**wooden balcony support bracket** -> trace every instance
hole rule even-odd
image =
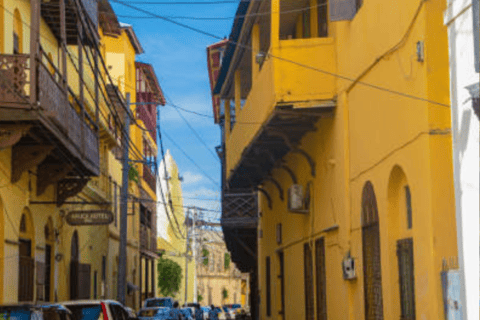
[[[2,124],[0,131],[0,150],[4,148],[10,147],[14,145],[28,132],[32,125],[24,124]]]
[[[281,169],[287,172],[291,178],[293,183],[293,184],[297,184],[297,180],[298,181],[295,174],[292,169],[287,166],[286,164],[283,164],[276,167],[277,169]]]
[[[266,181],[270,182],[275,185],[275,186],[279,192],[279,196],[282,201],[284,201],[284,192],[282,187],[278,181],[272,177],[270,176],[268,176],[264,178],[264,181]]]
[[[268,206],[271,211],[272,208],[272,201],[271,197],[268,192],[264,189],[259,187],[258,186],[256,190],[260,192],[266,197],[268,202]]]
[[[308,162],[311,168],[311,173],[312,177],[315,177],[316,173],[315,164],[315,162],[311,156],[305,151],[295,146],[290,140],[290,139],[286,133],[270,128],[268,128],[268,135],[270,136],[274,136],[279,137],[283,139],[286,145],[290,150],[291,153],[297,153],[305,157],[305,158]]]
[[[256,255],[252,249],[237,235],[237,234],[233,235],[233,236],[236,241],[247,253],[253,257],[256,257]]]
[[[62,162],[54,162],[47,159],[42,162],[38,167],[37,178],[37,197],[43,194],[48,186],[57,182],[61,180],[66,177],[68,173],[72,170],[73,166]]]
[[[271,151],[267,148],[258,148],[258,147],[253,149],[255,154],[258,156],[259,155],[264,154],[268,157],[267,158],[273,167],[275,165],[277,161],[275,158],[275,157]]]
[[[49,154],[54,148],[53,146],[49,145],[20,145],[16,144],[12,149],[12,169],[11,182],[15,183],[20,180],[22,173],[27,170],[40,164]]]
[[[63,205],[68,198],[74,196],[80,192],[86,186],[89,181],[89,178],[67,178],[59,181],[57,187],[57,206]]]

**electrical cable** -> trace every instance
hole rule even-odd
[[[206,17],[184,16],[163,16],[170,19],[198,20],[209,20],[213,21],[224,20],[229,20],[233,19],[236,20],[248,17],[265,16],[270,15],[273,13],[285,14],[299,12],[307,11],[317,7],[328,6],[325,2],[324,4],[320,4],[312,6],[289,10],[285,10],[274,12],[267,12],[253,13],[242,15],[226,17]],[[150,16],[136,16],[120,15],[116,15],[122,18],[145,19],[157,19],[156,17]],[[110,12],[102,12],[108,14],[113,14]],[[150,4],[156,4],[154,3],[147,3]]]
[[[178,229],[183,239],[185,237],[182,232],[175,214],[175,211],[173,207],[173,202],[171,198],[171,191],[169,185],[168,174],[166,166],[166,159],[164,151],[163,144],[161,129],[160,122],[161,122],[160,117],[161,113],[158,109],[158,119],[157,128],[159,139],[161,150],[162,159],[167,188],[168,196],[168,202],[170,207],[172,211],[173,216]],[[162,193],[163,200],[165,203],[165,199],[163,196],[163,190]],[[161,181],[160,182],[160,188],[162,188]]]
[[[192,31],[218,40],[225,40],[225,39],[210,32],[193,27],[187,24],[182,23],[158,14],[137,7],[120,0],[111,0],[111,1],[122,5],[132,9],[149,15]],[[267,57],[271,57],[278,60],[293,64],[300,67],[348,81],[355,82],[355,79],[311,66],[285,58],[268,53],[259,51]],[[450,105],[442,103],[432,100],[397,91],[361,81],[356,81],[357,84],[361,84],[368,87],[389,93],[404,97],[429,103],[440,106],[449,108]],[[226,40],[232,44],[251,51],[254,49],[250,46],[246,45],[230,40]]]

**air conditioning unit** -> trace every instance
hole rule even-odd
[[[298,184],[294,184],[289,188],[288,193],[288,209],[292,211],[298,210],[302,210],[304,205],[304,193],[303,186]]]

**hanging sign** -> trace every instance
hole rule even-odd
[[[74,226],[83,225],[107,225],[113,222],[114,217],[111,211],[105,210],[85,210],[83,211],[71,211],[67,214],[66,218],[66,222],[70,225]]]

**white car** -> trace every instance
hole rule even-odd
[[[116,301],[112,300],[79,300],[77,301],[69,301],[58,303],[71,311],[74,316],[75,320],[137,320],[131,316],[128,311],[123,305]]]

